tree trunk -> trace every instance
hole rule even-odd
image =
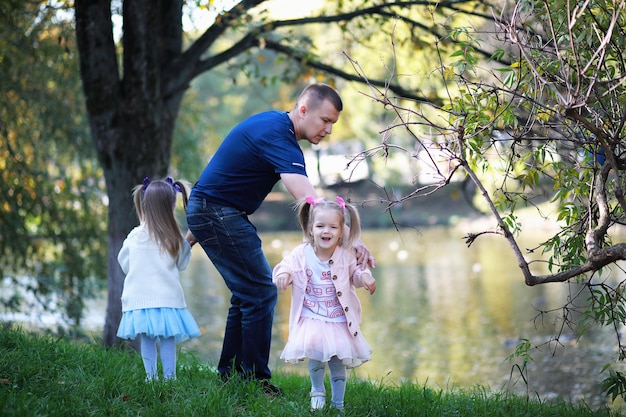
[[[123,3],[124,28],[123,53],[123,78],[119,74],[118,59],[112,33],[110,0],[76,0],[75,5],[76,27],[82,79],[91,131],[105,178],[109,201],[108,226],[108,303],[103,338],[106,347],[121,343],[116,335],[122,312],[121,303],[124,275],[117,261],[117,255],[127,234],[138,222],[132,202],[132,187],[141,183],[144,177],[164,177],[168,170],[174,125],[184,91],[168,92],[162,89],[170,81],[164,69],[172,57],[181,52],[182,20],[174,18],[182,12],[181,0],[166,1],[138,0]]]
[[[141,183],[144,177],[158,178],[166,176],[174,121],[166,112],[161,110],[162,118],[151,117],[146,118],[160,123],[150,123],[139,113],[133,112],[128,103],[122,101],[121,106],[130,113],[135,113],[133,119],[137,123],[127,123],[121,126],[114,124],[110,127],[110,135],[93,136],[99,147],[105,147],[106,143],[102,138],[114,136],[116,141],[127,145],[117,149],[109,164],[103,166],[109,200],[108,227],[108,304],[103,338],[106,346],[118,345],[116,334],[121,317],[121,295],[123,287],[124,275],[117,261],[117,255],[127,234],[138,222],[132,200],[132,187]],[[113,155],[105,154],[107,158]],[[160,133],[153,133],[158,129]]]

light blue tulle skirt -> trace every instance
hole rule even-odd
[[[154,338],[159,337],[174,337],[177,342],[200,336],[201,332],[195,320],[187,308],[148,308],[146,309],[139,309],[123,312],[117,334],[119,338],[133,340],[139,334],[145,334],[150,337]]]

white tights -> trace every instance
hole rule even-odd
[[[335,356],[333,356],[328,363],[330,372],[330,382],[332,394],[331,403],[331,407],[339,409],[343,409],[346,384],[346,366]],[[315,360],[309,359],[309,372],[312,385],[311,393],[317,392],[321,393],[325,392],[324,380],[325,374],[325,363]]]
[[[157,368],[157,342],[160,342],[160,356],[163,369],[164,379],[176,379],[176,343],[174,337],[163,338],[161,337],[153,338],[141,333],[141,353],[148,380],[158,379]]]

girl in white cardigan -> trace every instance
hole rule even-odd
[[[325,367],[327,362],[330,370],[330,384],[332,392],[331,407],[342,410],[344,405],[347,367],[355,367],[370,359],[372,350],[360,331],[361,307],[355,288],[363,287],[373,294],[377,286],[369,269],[358,266],[355,254],[351,249],[360,236],[360,222],[357,210],[338,196],[335,201],[327,201],[322,198],[307,197],[304,201],[299,202],[298,209],[300,223],[305,236],[305,243],[298,246],[273,269],[273,281],[282,292],[292,284],[292,293],[289,328],[289,338],[280,358],[294,364],[308,358],[311,383],[311,409],[319,409],[325,407]],[[350,221],[349,232],[344,240],[347,214]]]
[[[118,255],[118,262],[126,275],[121,299],[123,313],[117,334],[122,339],[135,339],[138,334],[141,338],[141,353],[148,380],[157,379],[157,343],[160,343],[160,354],[164,379],[170,380],[176,378],[176,343],[194,337],[200,336],[200,331],[196,322],[187,308],[182,287],[179,280],[179,272],[185,269],[189,264],[191,253],[190,245],[184,238],[174,215],[178,191],[182,194],[185,208],[187,204],[187,192],[184,184],[169,177],[164,180],[156,180],[151,182],[147,176],[141,185],[136,186],[133,191],[133,198],[140,224],[128,234]]]

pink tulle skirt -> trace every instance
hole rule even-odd
[[[177,342],[200,336],[201,332],[195,320],[190,312],[185,308],[148,308],[127,311],[123,312],[117,334],[119,338],[133,340],[139,334],[145,334],[151,338],[162,337],[174,337]]]
[[[295,364],[308,358],[327,363],[333,356],[337,356],[345,366],[354,368],[371,359],[372,349],[360,332],[355,338],[351,335],[345,322],[328,322],[311,318],[301,317],[289,336],[288,341],[282,353],[280,358],[289,363]]]

